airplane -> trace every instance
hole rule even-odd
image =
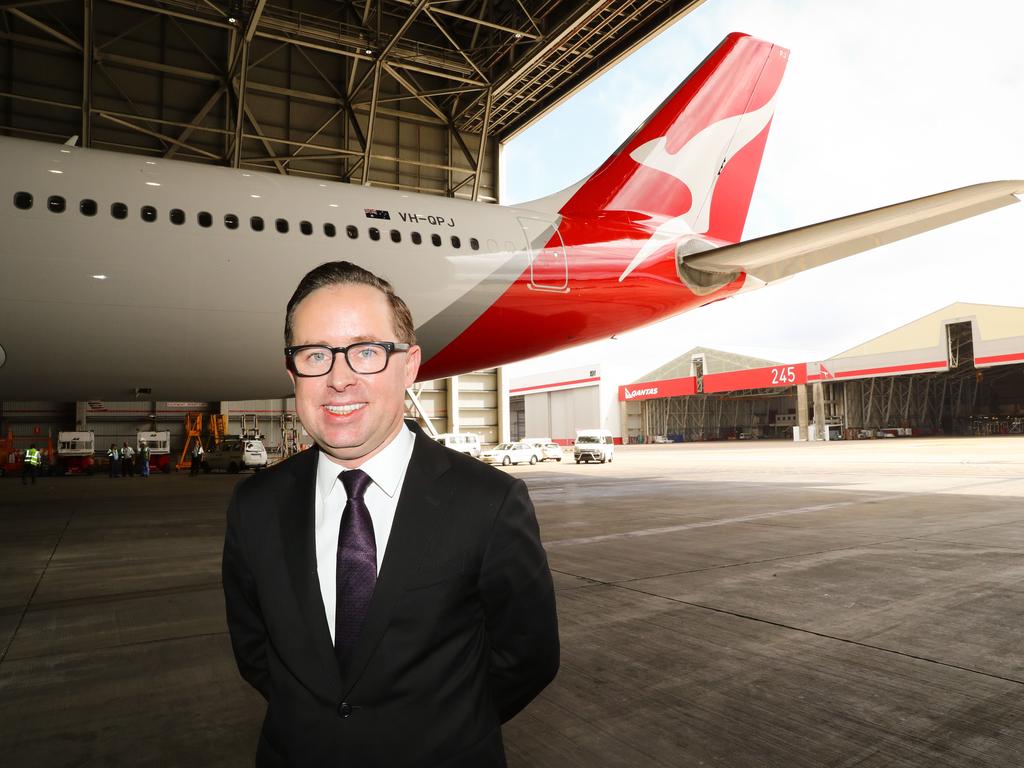
[[[302,275],[319,263],[347,258],[388,279],[410,306],[423,354],[420,381],[488,368],[621,333],[854,254],[1018,201],[1024,181],[987,182],[747,241],[741,237],[789,52],[783,48],[737,32],[728,36],[595,173],[558,194],[513,207],[137,156],[0,137],[0,276],[0,397],[9,400],[242,400],[290,395],[283,359],[283,308]]]

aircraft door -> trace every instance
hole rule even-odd
[[[530,261],[530,284],[533,289],[555,291],[568,291],[568,267],[564,244],[557,228],[557,221],[520,217],[519,221],[525,235]]]

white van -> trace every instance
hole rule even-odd
[[[612,461],[614,454],[614,442],[611,432],[606,429],[579,429],[577,434],[573,449],[574,458],[576,463],[595,461],[603,463]]]
[[[257,472],[266,467],[268,462],[267,453],[263,443],[260,439],[249,438],[229,437],[222,440],[219,445],[206,451],[203,458],[203,469],[207,472],[214,470],[222,470],[233,474],[245,469],[251,469]]]
[[[479,458],[481,453],[480,441],[478,435],[471,433],[445,433],[437,436],[436,441],[453,450],[467,454],[474,457]]]

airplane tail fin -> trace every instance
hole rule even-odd
[[[740,33],[730,34],[602,166],[578,186],[566,191],[572,195],[559,209],[565,216],[626,215],[637,223],[650,222],[653,228],[675,218],[682,229],[731,243],[740,240],[773,114],[775,98],[788,58],[788,50]]]

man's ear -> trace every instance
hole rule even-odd
[[[417,345],[412,345],[406,354],[405,367],[405,388],[409,388],[415,383],[421,360],[421,348]]]

